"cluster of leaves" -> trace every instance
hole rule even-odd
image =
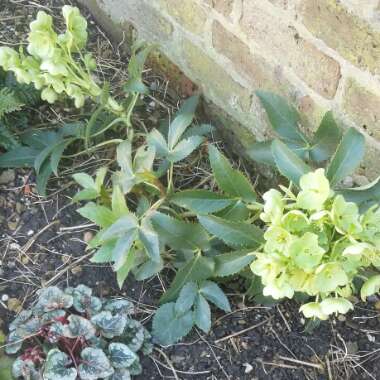
[[[281,174],[297,185],[301,176],[319,167],[325,167],[327,177],[334,190],[338,190],[346,199],[365,207],[380,201],[380,177],[368,185],[349,189],[341,189],[340,182],[347,176],[352,174],[362,161],[365,150],[365,140],[363,135],[354,128],[350,128],[343,134],[334,119],[331,111],[326,113],[322,120],[320,125],[315,134],[310,138],[303,133],[300,128],[300,116],[295,108],[288,104],[282,97],[268,92],[258,91],[257,95],[266,111],[270,123],[278,138],[269,141],[256,143],[251,146],[247,153],[255,161],[276,167]]]
[[[84,150],[74,154],[89,153],[103,145],[123,141],[119,139],[107,140],[105,134],[108,130],[114,130],[122,124],[130,130],[132,113],[140,94],[144,94],[148,91],[142,80],[142,73],[145,61],[152,47],[137,42],[133,47],[128,67],[129,78],[124,87],[125,99],[119,106],[110,96],[107,83],[102,89],[96,85],[90,74],[95,68],[95,62],[88,66],[93,60],[90,53],[83,53],[87,39],[87,22],[80,14],[78,8],[65,5],[62,10],[67,28],[65,33],[57,36],[52,27],[52,17],[41,11],[37,14],[37,19],[31,23],[31,31],[29,38],[28,52],[33,56],[23,57],[22,49],[19,54],[11,48],[0,47],[0,64],[5,70],[9,70],[4,79],[6,89],[0,91],[0,143],[8,152],[0,156],[0,168],[34,167],[36,174],[37,191],[45,197],[47,183],[52,174],[58,175],[58,167],[65,152],[71,147]],[[85,96],[90,96],[99,104],[89,119],[60,126],[57,130],[42,128],[17,131],[17,139],[9,128],[3,128],[2,117],[25,104],[31,106],[36,104],[40,93],[28,83],[34,83],[36,88],[44,88],[41,93],[44,100],[50,92],[64,93],[75,98],[76,107],[83,106]],[[84,69],[73,58],[76,53],[85,65]],[[28,66],[38,61],[38,70]],[[39,44],[44,44],[43,49],[38,49]],[[98,145],[90,145],[98,141]],[[69,88],[76,88],[71,92]],[[15,127],[13,122],[12,132]]]
[[[0,69],[0,146],[6,150],[13,148],[17,145],[18,142],[16,134],[17,129],[26,128],[27,126],[27,115],[25,112],[21,112],[25,106],[30,107],[35,106],[40,101],[39,92],[29,85],[23,85],[18,83],[11,72],[7,73]]]
[[[254,253],[256,259],[251,265],[252,272],[261,277],[264,295],[278,299],[286,297],[292,299],[296,291],[315,297],[315,301],[303,305],[300,309],[306,317],[316,317],[323,320],[333,313],[345,313],[354,307],[348,299],[354,292],[356,288],[354,281],[357,277],[368,278],[360,290],[363,301],[368,296],[374,294],[380,287],[380,276],[372,276],[370,270],[367,274],[365,268],[380,268],[380,207],[374,206],[361,215],[355,203],[345,201],[343,196],[332,191],[323,169],[303,175],[300,180],[300,190],[296,196],[290,189],[283,188],[284,194],[273,188],[263,195],[265,202],[263,212],[260,216],[267,226],[264,236],[265,244]]]
[[[134,308],[132,303],[125,299],[101,299],[92,295],[92,290],[83,284],[73,288],[68,288],[63,291],[56,287],[48,287],[39,291],[37,302],[29,309],[22,311],[9,327],[10,331],[6,348],[7,354],[15,354],[25,347],[23,353],[14,361],[12,373],[15,379],[50,380],[56,379],[67,380],[81,379],[86,380],[106,379],[113,380],[129,380],[132,375],[140,374],[142,370],[138,354],[139,350],[146,355],[150,353],[152,349],[150,334],[139,322],[131,318]]]
[[[193,190],[175,191],[173,177],[174,164],[190,155],[204,140],[203,134],[210,131],[210,125],[191,126],[198,98],[193,97],[186,100],[166,130],[149,132],[145,142],[125,140],[117,147],[117,162],[120,169],[112,174],[111,185],[105,186],[106,169],[102,168],[98,171],[95,179],[84,173],[75,174],[74,179],[84,188],[74,197],[74,201],[91,201],[77,211],[82,215],[98,225],[101,229],[88,246],[96,251],[91,260],[97,263],[112,263],[120,288],[131,271],[137,280],[144,280],[158,273],[166,267],[177,269],[172,284],[160,300],[161,305],[154,319],[154,337],[162,344],[173,343],[189,332],[194,324],[207,332],[211,325],[209,301],[225,311],[231,307],[222,291],[212,279],[237,273],[252,262],[253,258],[244,248],[250,249],[257,248],[263,241],[261,230],[248,221],[261,208],[256,202],[256,193],[247,178],[232,167],[226,158],[213,146],[209,146],[210,162],[221,193],[205,190]]]
[[[28,84],[33,83],[36,89],[41,90],[41,98],[52,104],[63,94],[73,99],[77,108],[83,107],[86,97],[94,98],[99,97],[103,91],[95,82],[91,74],[96,68],[96,62],[90,53],[82,52],[86,45],[88,36],[86,19],[81,14],[77,7],[66,5],[61,9],[66,26],[66,31],[58,35],[54,30],[52,17],[43,11],[39,11],[36,19],[30,25],[30,32],[28,38],[27,53],[26,55],[21,47],[18,52],[10,47],[0,47],[0,65],[4,70],[13,72],[18,82]],[[109,108],[119,113],[123,108],[110,98],[108,102]]]

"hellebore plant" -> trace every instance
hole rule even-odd
[[[101,95],[102,90],[93,78],[92,73],[96,68],[96,62],[90,53],[84,51],[88,37],[86,20],[80,13],[78,8],[66,5],[61,9],[66,25],[66,31],[61,34],[57,34],[53,27],[53,18],[43,11],[39,11],[36,19],[30,25],[30,32],[28,37],[27,54],[21,46],[18,52],[10,47],[0,47],[0,66],[6,71],[12,71],[15,75],[18,82],[26,84],[33,83],[36,89],[41,90],[41,99],[53,104],[63,94],[74,100],[75,107],[81,108],[84,104],[86,98],[95,99]],[[121,113],[124,109],[113,99],[109,97],[107,105],[108,109],[116,113]]]
[[[364,270],[372,267],[380,268],[380,209],[378,205],[370,208],[363,214],[359,214],[358,206],[354,203],[345,201],[342,195],[336,194],[331,190],[329,181],[325,176],[324,169],[318,169],[301,177],[299,185],[301,189],[296,196],[290,189],[282,187],[283,193],[273,188],[264,194],[264,209],[260,216],[262,221],[266,223],[267,228],[264,234],[265,244],[255,252],[256,259],[251,265],[252,272],[260,277],[264,286],[263,293],[276,299],[293,297],[296,291],[316,298],[313,302],[302,305],[300,309],[306,317],[314,317],[324,320],[334,313],[343,314],[354,308],[349,298],[356,289],[355,278],[360,278],[366,280],[361,288],[362,299],[377,292],[380,287],[380,277]]]
[[[137,352],[140,351],[144,354],[149,354],[152,349],[149,332],[137,321],[131,318],[134,308],[132,303],[125,299],[109,299],[103,300],[92,295],[92,290],[84,285],[79,285],[75,288],[67,288],[64,292],[56,287],[48,287],[40,291],[38,300],[32,308],[22,311],[9,327],[10,332],[7,343],[6,350],[7,354],[14,354],[21,350],[24,344],[28,348],[14,361],[12,373],[15,379],[50,380],[74,380],[78,379],[87,380],[105,379],[112,380],[130,380],[130,376],[139,374],[142,370]]]

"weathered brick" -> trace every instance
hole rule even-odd
[[[157,0],[158,4],[170,15],[179,23],[186,29],[196,34],[201,34],[204,30],[205,24],[207,20],[207,15],[203,8],[199,5],[193,0],[182,0],[179,5],[178,0]]]
[[[269,0],[269,2],[270,2],[274,5],[279,7],[283,9],[287,9],[289,4],[288,0]]]
[[[227,30],[222,24],[217,21],[214,21],[212,29],[212,37],[213,45],[217,52],[223,55],[232,61],[237,71],[242,71],[249,76],[251,72],[253,64],[253,57],[248,46],[232,33]]]
[[[380,174],[380,167],[379,162],[380,150],[376,147],[371,144],[367,144],[366,149],[365,155],[361,163],[359,170],[357,170],[357,174],[361,174],[364,175],[371,181],[377,178]]]
[[[370,25],[357,16],[349,12],[348,9],[335,0],[305,0],[300,2],[298,9],[300,15],[306,27],[317,37],[321,39],[330,47],[338,51],[342,56],[353,64],[360,68],[368,69],[373,73],[380,73],[380,32],[372,29]]]
[[[250,91],[239,84],[218,64],[212,59],[202,50],[187,39],[184,39],[182,46],[184,57],[192,74],[194,81],[203,87],[204,91],[213,97],[218,99],[226,104],[226,107],[235,111],[239,109],[244,112],[248,112],[251,104],[251,95]]]
[[[353,80],[351,79],[347,81],[345,89],[343,105],[345,113],[360,127],[364,129],[370,136],[380,140],[380,96],[369,91]]]
[[[92,8],[98,17],[109,17],[115,23],[120,25],[117,27],[125,30],[128,26],[125,23],[130,23],[138,29],[141,35],[153,40],[160,40],[169,38],[173,31],[173,26],[161,13],[148,4],[140,0],[128,0],[128,2],[124,4],[117,4],[112,0],[102,0],[101,6],[97,4],[96,0],[80,0],[81,3]],[[140,22],[144,19],[144,23]]]
[[[234,0],[204,0],[205,4],[213,8],[219,12],[220,13],[227,17],[228,16],[232,13],[234,2]]]
[[[327,99],[334,98],[340,78],[340,66],[335,60],[325,54],[312,44],[301,37],[296,29],[283,21],[281,17],[270,13],[263,8],[261,0],[244,0],[243,7],[243,17],[241,21],[241,27],[248,37],[261,47],[260,48],[283,66],[289,68],[311,88]]]

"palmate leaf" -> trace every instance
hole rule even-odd
[[[175,309],[176,313],[181,314],[185,313],[189,310],[190,310],[193,305],[195,301],[195,299],[198,293],[198,287],[196,283],[194,282],[190,282],[186,284],[185,284],[181,290],[179,294],[178,298],[175,304]]]
[[[176,193],[171,196],[170,201],[179,206],[188,209],[193,212],[199,214],[207,214],[216,212],[226,208],[227,206],[231,205],[234,201],[231,197],[225,196],[220,194],[205,190],[184,190]]]
[[[178,295],[185,284],[192,282],[204,280],[210,278],[213,274],[215,266],[214,262],[212,258],[205,257],[200,254],[195,255],[192,259],[181,268],[178,271],[170,287],[165,294],[161,297],[160,302],[162,304],[169,302],[177,298]]]
[[[369,202],[380,202],[380,176],[373,181],[367,185],[361,186],[362,187],[351,188],[339,190],[337,192],[343,195],[346,201],[350,202],[354,202],[358,204]]]
[[[239,200],[237,201],[236,201],[231,205],[227,207],[221,211],[217,213],[217,216],[230,221],[243,221],[247,220],[250,214],[250,210],[249,210],[244,202],[240,200]]]
[[[251,263],[255,258],[247,249],[242,251],[236,251],[223,254],[216,255],[214,258],[215,264],[215,269],[214,274],[216,277],[220,277],[229,276],[238,273]]]
[[[350,128],[344,135],[338,147],[327,168],[326,175],[330,182],[331,186],[333,186],[350,174],[358,167],[364,155],[365,149],[365,140],[363,135],[354,128]]]
[[[269,92],[261,91],[255,91],[268,116],[268,118],[275,132],[280,136],[286,140],[297,141],[301,143],[307,141],[306,137],[303,134],[298,127],[299,119],[299,115],[295,108],[287,103],[284,98]]]
[[[188,334],[193,326],[193,313],[189,311],[183,314],[177,314],[175,308],[175,303],[171,302],[163,305],[157,310],[154,316],[152,326],[153,335],[156,341],[162,345],[167,345],[175,343]]]
[[[207,300],[211,302],[216,306],[222,310],[226,312],[230,312],[231,308],[228,300],[224,293],[215,282],[209,281],[204,281],[200,284],[200,288],[199,290],[200,294],[204,296]]]
[[[253,144],[252,145],[246,152],[249,157],[255,161],[260,163],[265,164],[272,166],[275,166],[275,162],[273,157],[271,147],[272,143],[272,139],[268,141],[262,142],[257,142]]]
[[[301,176],[311,171],[310,167],[284,144],[279,140],[274,140],[272,143],[272,153],[277,167],[281,174],[297,185],[298,185],[300,180]]]
[[[90,202],[83,207],[77,210],[78,213],[85,218],[88,219],[102,228],[106,228],[112,225],[116,221],[116,217],[109,208]]]
[[[117,271],[117,282],[119,286],[120,289],[122,289],[124,282],[128,276],[135,264],[135,260],[136,256],[135,257],[135,252],[132,248],[125,257],[124,263],[122,265]]]
[[[205,298],[205,297],[200,294],[197,294],[195,301],[194,308],[194,324],[207,334],[210,331],[211,327],[211,312],[209,304]]]
[[[153,276],[161,271],[164,267],[164,262],[161,257],[158,263],[151,260],[149,260],[138,266],[133,268],[133,272],[134,276],[137,281],[142,281],[147,279]]]
[[[173,163],[178,162],[184,159],[190,155],[204,140],[203,136],[192,136],[182,140],[176,145],[174,149],[170,151],[166,158],[171,162]]]
[[[208,235],[200,224],[192,223],[181,221],[159,212],[156,212],[152,215],[151,220],[154,228],[160,236],[160,240],[164,241],[167,245],[174,249],[183,250],[183,249],[192,250],[199,249],[206,250],[209,246]]]
[[[0,168],[14,168],[29,167],[33,166],[35,158],[36,158],[40,151],[35,148],[23,146],[20,146],[15,149],[5,153],[0,156]]]
[[[318,129],[313,137],[311,146],[310,151],[310,157],[313,161],[317,162],[321,162],[329,159],[334,153],[342,137],[341,132],[333,117],[332,111],[328,111],[324,116]]]
[[[228,245],[234,247],[256,247],[264,242],[262,230],[252,224],[241,222],[233,222],[214,216],[198,216],[198,219],[205,229],[210,233],[214,235],[223,241]]]
[[[209,157],[214,177],[220,189],[230,196],[237,197],[247,202],[256,202],[256,194],[251,184],[243,174],[237,170],[233,169],[229,162],[218,150],[215,146],[209,145]]]
[[[195,111],[199,101],[199,96],[192,96],[185,101],[177,113],[173,121],[169,124],[168,139],[168,144],[169,150],[173,150],[179,141],[181,137],[187,128],[192,123],[194,116]]]

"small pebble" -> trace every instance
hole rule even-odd
[[[252,372],[253,368],[253,366],[251,364],[247,363],[243,363],[243,365],[245,368],[245,374],[248,374]]]
[[[27,233],[27,236],[31,236],[35,233],[34,232],[33,230],[29,230]]]
[[[3,294],[1,298],[1,299],[3,302],[7,302],[9,300],[9,296],[7,294]]]
[[[89,231],[86,231],[83,236],[83,240],[87,243],[91,240],[92,240],[93,236],[93,233]]]

